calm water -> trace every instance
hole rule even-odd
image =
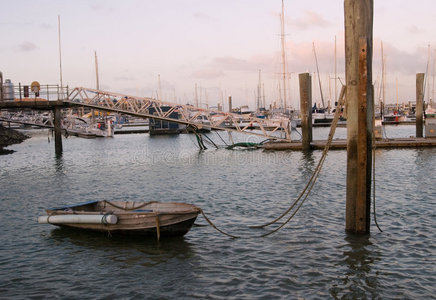
[[[370,236],[352,236],[344,233],[346,151],[331,151],[312,194],[292,221],[280,231],[265,238],[255,238],[268,229],[251,229],[247,226],[270,221],[288,207],[305,185],[321,154],[319,150],[311,153],[213,150],[199,151],[190,135],[150,138],[147,134],[118,136],[114,138],[89,140],[71,137],[65,140],[63,158],[55,158],[53,142],[48,143],[47,133],[43,132],[24,142],[8,148],[18,151],[11,155],[0,156],[0,204],[2,229],[0,233],[0,298],[5,299],[196,299],[345,299],[362,298],[385,299],[435,299],[436,183],[436,149],[376,150],[376,165],[377,219],[384,232],[380,233],[372,223]],[[192,203],[202,208],[219,227],[230,233],[247,237],[243,239],[231,239],[218,233],[211,226],[195,226],[185,237],[161,240],[138,238],[111,238],[101,234],[86,234],[35,223],[46,207],[101,199],[178,201]],[[414,135],[414,126],[387,127],[390,137]],[[326,136],[328,129],[316,129],[315,138]],[[195,224],[207,225],[200,215]],[[338,136],[344,136],[345,130],[339,129]]]

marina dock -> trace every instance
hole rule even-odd
[[[436,138],[419,138],[412,137],[408,138],[389,139],[375,140],[375,147],[380,149],[381,148],[409,148],[432,147],[436,147]],[[295,142],[277,142],[267,143],[263,146],[265,150],[290,150],[299,151],[303,150],[303,145],[301,141]],[[335,150],[345,150],[347,147],[347,139],[337,139],[332,141],[332,144],[330,145],[330,149]],[[313,140],[310,144],[312,150],[324,150],[327,140]]]

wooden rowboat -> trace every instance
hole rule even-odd
[[[162,236],[182,236],[189,231],[201,210],[194,205],[182,203],[140,202],[108,201],[105,200],[101,201],[95,201],[57,208],[47,209],[47,216],[42,216],[38,217],[38,223],[45,224],[51,224],[63,227],[67,227],[91,230],[96,231],[107,232],[111,234],[121,233],[128,234],[156,235],[158,239]]]

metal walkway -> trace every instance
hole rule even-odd
[[[289,118],[266,119],[244,114],[238,114],[200,108],[189,105],[185,105],[144,97],[140,97],[105,91],[80,87],[76,87],[67,93],[59,94],[57,100],[39,98],[23,98],[20,90],[14,101],[4,101],[0,103],[0,109],[5,109],[0,114],[0,121],[44,127],[53,128],[53,114],[49,112],[57,107],[69,110],[63,114],[62,128],[66,129],[72,125],[72,107],[84,107],[102,111],[112,112],[134,116],[142,118],[147,118],[181,124],[196,129],[222,130],[259,136],[268,139],[290,141],[290,122]],[[49,92],[47,87],[47,96]]]
[[[79,87],[72,90],[63,102],[71,105],[87,107],[102,111],[107,111],[120,113],[145,118],[153,118],[159,120],[193,126],[199,129],[223,130],[236,132],[260,136],[271,139],[290,141],[290,120],[283,118],[275,120],[259,118],[252,116],[230,113],[204,109],[188,105],[184,105],[143,97],[139,97],[117,93]],[[278,136],[279,132],[285,133],[285,139]],[[177,112],[178,118],[173,118],[174,112]],[[161,107],[166,107],[165,111]]]

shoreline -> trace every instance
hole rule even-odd
[[[16,151],[12,150],[4,149],[4,148],[14,144],[18,144],[31,137],[13,129],[6,128],[2,125],[0,125],[0,155],[4,155],[12,153]]]

